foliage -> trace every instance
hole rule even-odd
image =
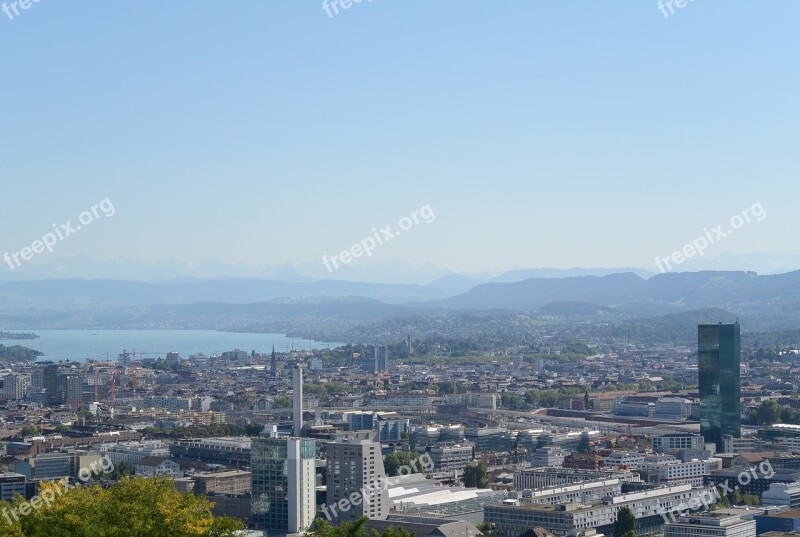
[[[613,533],[614,537],[626,537],[627,532],[632,532],[636,535],[637,525],[636,520],[631,510],[627,507],[624,507],[619,510],[616,521],[614,523]]]
[[[731,504],[726,494],[720,494],[718,499],[711,507],[712,510],[727,509],[731,507]]]
[[[304,384],[303,389],[304,395],[324,396],[328,395],[348,393],[349,388],[346,384],[338,382],[330,382],[332,383],[320,384]]]
[[[476,525],[477,529],[482,533],[487,536],[492,536],[494,528],[493,529],[493,524],[488,522],[482,522]]]
[[[288,409],[292,408],[293,404],[292,397],[284,396],[278,396],[273,399],[272,408],[275,409]]]
[[[419,454],[413,452],[395,451],[385,457],[384,464],[386,474],[391,477],[398,476],[400,468],[404,466],[408,467],[412,471],[409,473],[418,473],[417,468],[419,465],[412,466],[411,463],[415,461],[419,458]]]
[[[463,480],[466,487],[479,488],[487,488],[489,480],[488,477],[488,466],[483,460],[477,464],[468,466],[464,469],[463,476]]]
[[[544,391],[529,390],[525,395],[525,400],[527,404],[533,407],[548,408],[556,407],[561,394],[555,390],[542,390]]]
[[[24,437],[38,436],[41,434],[39,430],[36,426],[30,424],[25,426],[20,430],[20,435]]]
[[[505,393],[501,395],[501,404],[504,409],[515,410],[521,408],[521,398],[517,395]]]
[[[757,412],[757,416],[758,424],[763,425],[771,425],[779,422],[781,415],[781,408],[775,400],[766,400],[760,405]]]
[[[254,424],[254,425],[241,426],[232,424],[213,424],[205,426],[181,427],[169,430],[165,430],[156,428],[145,428],[144,432],[155,436],[175,438],[205,438],[227,436],[258,436],[263,429],[261,425]]]
[[[18,537],[43,537],[66,535],[73,537],[196,537],[200,536],[229,537],[244,526],[239,521],[228,518],[215,518],[211,512],[211,504],[202,496],[178,493],[169,479],[125,479],[107,490],[97,486],[74,488],[65,493],[62,484],[55,482],[43,483],[39,490],[40,498],[55,498],[49,503],[37,502],[38,508],[33,509],[25,516],[0,517],[0,535]],[[12,505],[0,503],[0,509],[20,508],[25,502],[19,495]]]
[[[577,452],[582,453],[589,453],[590,449],[590,438],[588,432],[584,431],[581,435],[581,439],[577,447]]]
[[[18,345],[8,346],[0,344],[0,360],[15,361],[34,361],[39,357],[44,355],[42,352],[26,347]]]

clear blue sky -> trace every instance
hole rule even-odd
[[[715,253],[760,251],[799,254],[800,61],[800,3],[794,0],[752,1],[695,0],[665,19],[654,0],[600,1],[478,1],[366,0],[330,19],[317,0],[118,2],[41,0],[12,20],[0,12],[0,176],[4,188],[0,251],[15,251],[108,196],[117,212],[62,242],[49,258],[82,253],[98,259],[125,257],[148,261],[170,258],[191,262],[210,256],[229,262],[276,264],[314,261],[337,252],[427,203],[438,217],[379,249],[373,259],[398,258],[468,271],[545,266],[652,266],[654,255],[665,255],[755,202],[763,203],[769,218],[739,230]]]

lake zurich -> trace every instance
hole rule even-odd
[[[200,353],[208,355],[239,349],[249,352],[270,353],[274,344],[276,352],[286,352],[293,349],[331,348],[338,347],[339,343],[315,342],[307,339],[291,338],[281,334],[255,333],[236,333],[201,330],[28,330],[37,334],[41,338],[28,340],[3,340],[1,344],[26,346],[45,353],[39,360],[61,360],[84,361],[88,359],[105,360],[107,355],[108,359],[116,359],[123,349],[142,354],[142,358],[165,357],[167,352],[176,351],[184,358]]]

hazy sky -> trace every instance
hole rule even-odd
[[[763,251],[799,254],[800,61],[800,4],[796,0],[770,1],[695,0],[665,19],[654,0],[600,1],[479,1],[365,0],[330,18],[317,0],[120,2],[42,0],[12,19],[0,12],[0,174],[3,190],[0,254],[18,250],[107,197],[117,211],[56,244],[55,253],[37,255],[37,261],[81,253],[100,259],[127,257],[147,261],[173,258],[191,263],[209,256],[255,264],[299,263],[333,255],[429,203],[437,221],[418,225],[375,251],[374,259],[398,258],[468,271],[547,266],[646,266],[759,201],[769,217],[743,226],[708,253]]]

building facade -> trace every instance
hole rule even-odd
[[[698,347],[701,432],[706,442],[716,444],[718,452],[724,451],[724,436],[741,437],[740,363],[741,358],[740,341],[740,324],[698,325]]]
[[[315,491],[316,477],[315,458],[316,444],[314,439],[284,438],[257,438],[252,441],[251,471],[252,483],[252,521],[258,529],[276,532],[293,533],[305,532],[311,525],[316,513],[316,500]]]

